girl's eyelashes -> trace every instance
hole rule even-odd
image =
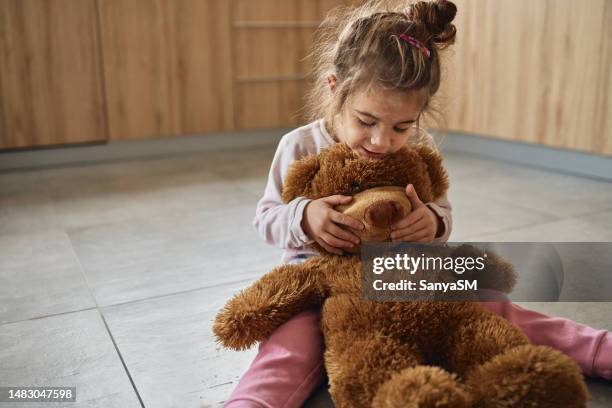
[[[358,117],[355,118],[358,120],[359,124],[365,127],[372,127],[377,123],[373,122],[366,122],[362,120]]]
[[[360,125],[364,127],[370,128],[375,126],[376,124],[376,122],[367,122],[363,120],[358,117],[356,117],[357,120]],[[402,128],[394,127],[394,131],[398,133],[404,133],[409,130],[407,129],[409,128]]]

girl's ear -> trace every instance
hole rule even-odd
[[[331,93],[334,93],[336,88],[336,83],[337,79],[335,75],[332,74],[327,77],[327,83]]]
[[[308,194],[311,190],[311,184],[313,179],[318,172],[320,167],[318,155],[310,155],[295,162],[289,169],[283,187],[282,198],[284,203],[287,203],[300,196],[309,197]]]

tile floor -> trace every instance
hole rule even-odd
[[[4,173],[0,175],[0,385],[26,385],[77,386],[78,402],[73,407],[219,407],[253,357],[255,350],[238,353],[221,350],[212,339],[210,325],[216,312],[232,294],[276,265],[281,251],[262,242],[250,227],[254,208],[264,186],[274,148],[251,150],[194,154],[182,156]],[[456,220],[452,240],[612,241],[612,184],[511,165],[451,152],[445,156],[452,183],[450,195]],[[529,304],[533,308],[575,319],[600,328],[612,329],[612,305],[603,303]],[[612,406],[612,384],[604,381],[589,381],[594,398],[590,407]],[[329,406],[326,393],[317,393],[307,406]]]

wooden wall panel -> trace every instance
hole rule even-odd
[[[234,76],[235,114],[235,124],[237,129],[246,129],[296,126],[304,123],[303,109],[305,98],[310,82],[310,62],[307,57],[311,50],[313,35],[317,27],[327,13],[333,8],[349,2],[338,0],[319,0],[315,1],[289,0],[281,2],[274,0],[233,0],[232,5],[232,36]]]
[[[594,151],[597,153],[612,154],[612,0],[606,0],[604,5],[603,22],[604,30],[602,44],[602,54],[600,58],[599,65],[598,95],[597,100],[596,132]]]
[[[251,28],[235,29],[233,36],[233,46],[237,49],[234,57],[235,65],[234,73],[238,82],[251,78],[285,76],[303,76],[310,71],[310,62],[307,58],[308,53],[310,52],[313,40],[314,28],[269,28]]]
[[[457,0],[458,11],[457,22],[458,37],[442,88],[449,129],[514,140],[597,153],[612,154],[609,140],[612,136],[611,127],[602,125],[612,114],[612,106],[603,88],[610,82],[610,64],[602,61],[602,56],[610,55],[609,9],[611,0],[591,0],[588,6],[577,0],[551,0],[533,1],[500,0],[493,2],[485,0]]]
[[[236,107],[237,129],[243,129],[271,128],[295,126],[303,124],[302,109],[304,105],[304,96],[307,89],[307,81],[266,81],[260,82],[242,83],[237,89],[237,99],[240,103]]]
[[[0,148],[13,148],[106,140],[104,103],[99,42],[95,0],[1,0],[0,5]]]
[[[233,9],[233,20],[238,23],[243,22],[289,22],[287,21],[299,22],[303,24],[314,23],[318,24],[327,12],[338,5],[348,3],[341,0],[285,0],[281,1],[275,0],[231,0],[234,4]]]
[[[229,2],[222,0],[100,0],[100,8],[107,96],[109,111],[110,135],[112,139],[139,138],[229,130],[233,128],[232,92],[230,54]]]

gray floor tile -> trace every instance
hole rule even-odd
[[[40,231],[44,231],[55,228],[61,228],[54,217],[54,206],[49,191],[44,188],[39,189],[35,188],[31,190],[26,189],[19,191],[15,188],[12,194],[0,195],[0,235],[16,234]]]
[[[579,218],[570,218],[550,222],[546,222],[530,226],[525,226],[514,229],[496,233],[475,235],[469,236],[467,240],[474,241],[482,241],[499,242],[506,241],[547,242],[608,242],[612,241],[612,226],[598,224],[586,221]]]
[[[232,179],[240,179],[252,176],[267,177],[275,153],[276,147],[271,146],[248,150],[238,150],[217,152],[213,155],[207,155],[207,170],[211,171]]]
[[[459,183],[461,187],[473,194],[475,198],[488,199],[493,198],[500,201],[552,215],[558,217],[567,217],[581,215],[612,208],[612,183],[577,177],[535,169],[506,164],[491,167],[478,173],[473,173],[466,177],[458,179],[451,179],[451,183]]]
[[[37,170],[26,170],[22,171],[0,172],[0,203],[3,197],[4,198],[12,196],[36,189],[38,187],[43,185],[41,172]]]
[[[242,151],[219,153],[209,160],[210,165],[209,170],[220,175],[226,180],[231,180],[237,184],[240,188],[253,194],[259,198],[263,194],[275,150],[274,148],[262,148],[249,151]]]
[[[573,244],[569,243],[557,244],[560,260],[561,258],[564,277],[563,282],[563,289],[559,300],[566,301],[612,301],[612,271],[610,267],[612,263],[612,254],[610,243],[599,243],[587,242]],[[612,305],[608,305],[611,316],[612,314]]]
[[[0,323],[9,322],[94,307],[95,303],[87,286],[78,261],[74,254],[72,246],[65,232],[57,230],[52,231],[24,234],[0,235],[0,286]]]
[[[239,284],[212,288],[104,308],[103,312],[114,338],[146,407],[152,408],[221,406],[236,385],[238,380],[256,354],[256,349],[238,352],[221,349],[212,336],[211,325],[216,314],[230,297],[240,289],[247,286],[247,282]]]
[[[54,226],[51,201],[49,197],[49,190],[44,182],[40,171],[28,171],[0,172],[0,234],[5,234],[36,230],[43,230]]]
[[[254,195],[241,189],[238,183],[203,169],[205,162],[201,162],[199,167],[193,159],[184,162],[177,158],[144,162],[137,165],[130,163],[122,163],[109,167],[90,169],[88,173],[79,175],[70,173],[52,176],[52,183],[57,185],[52,197],[58,224],[68,228],[105,224],[111,222],[128,221],[135,218],[163,214],[181,214],[187,211],[205,211],[225,206],[256,202]],[[102,175],[95,172],[101,171]]]
[[[254,205],[263,191],[266,176],[260,171],[254,171],[255,164],[232,177],[211,171],[219,159],[214,154],[205,154],[136,161],[114,162],[89,165],[45,169],[37,172],[29,172],[0,174],[0,206],[0,233],[39,231],[51,228],[72,228],[124,221],[143,216],[210,210],[227,205],[246,204]],[[232,162],[226,157],[223,163]]]
[[[599,212],[595,212],[576,217],[579,220],[601,226],[606,227],[612,228],[612,208],[604,211]]]
[[[171,215],[137,219],[127,222],[70,230],[69,235],[99,305],[108,305],[165,294],[211,286],[258,276],[266,272],[279,262],[281,251],[264,243],[252,228],[253,206],[240,205],[208,212]]]
[[[450,239],[454,241],[463,241],[475,236],[526,226],[547,222],[556,219],[552,216],[493,199],[483,199],[462,187],[454,187],[449,192],[449,200],[453,208],[453,229]]]
[[[2,366],[0,373],[0,384],[14,386],[39,386],[76,387],[77,403],[70,403],[70,407],[140,407],[140,404],[97,310],[85,311],[8,324],[0,326],[0,359]],[[55,404],[46,403],[24,403],[6,404],[2,403],[2,407],[47,407]]]

